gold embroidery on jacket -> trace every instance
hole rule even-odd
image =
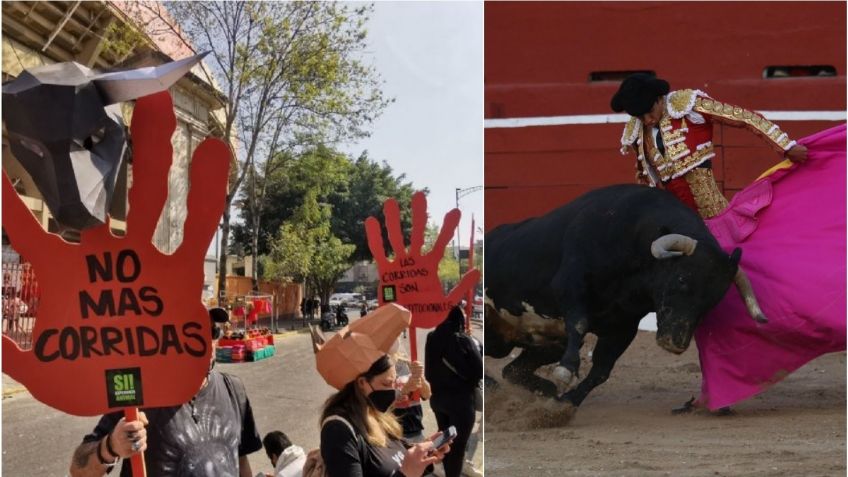
[[[789,149],[796,144],[774,123],[755,113],[742,108],[710,99],[697,97],[694,108],[696,112],[708,114],[723,122],[747,127],[757,134],[761,136],[775,148],[784,151]]]
[[[639,132],[636,128],[641,129],[641,121],[635,117],[631,117],[629,121],[626,123],[621,140],[621,152],[623,155],[627,153],[630,146],[638,139]]]
[[[667,97],[668,111],[671,116],[678,119],[689,113],[693,107],[696,91],[691,89],[684,89],[669,93]]]
[[[700,215],[704,218],[710,218],[715,216],[722,212],[727,206],[728,202],[719,189],[714,177],[712,170],[707,168],[696,168],[686,173],[684,177],[689,186],[694,198]]]

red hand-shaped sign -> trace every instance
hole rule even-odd
[[[10,339],[3,336],[3,372],[25,385],[35,398],[55,408],[74,415],[95,415],[132,406],[154,407],[175,405],[188,401],[200,387],[210,364],[211,344],[210,317],[201,302],[204,257],[222,213],[225,200],[230,156],[229,148],[221,141],[208,139],[198,146],[192,160],[183,244],[170,256],[157,251],[151,240],[168,194],[168,175],[172,157],[171,137],[176,125],[171,98],[167,92],[138,99],[131,127],[133,146],[133,174],[126,236],[118,238],[104,225],[83,231],[80,244],[72,244],[44,231],[16,193],[4,173],[2,223],[16,250],[33,264],[43,293],[33,331],[33,350],[23,351]]]
[[[458,285],[445,296],[438,274],[438,265],[442,258],[446,247],[458,225],[461,213],[456,208],[446,214],[439,234],[430,252],[422,254],[427,216],[426,195],[422,192],[416,192],[412,198],[412,227],[409,250],[405,248],[401,227],[399,210],[397,200],[389,199],[384,204],[384,212],[388,237],[395,254],[395,259],[389,262],[384,249],[379,220],[370,216],[365,223],[369,248],[377,264],[380,275],[380,288],[378,294],[380,303],[395,302],[412,311],[411,328],[433,328],[443,321],[452,307],[458,304],[461,299],[479,280],[480,272],[475,269],[469,270],[461,279]]]

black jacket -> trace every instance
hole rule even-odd
[[[454,307],[443,322],[433,331],[428,334],[425,349],[425,377],[430,384],[434,395],[470,395],[474,393],[474,388],[483,376],[482,354],[477,342],[462,331],[465,323],[464,317],[459,307]]]

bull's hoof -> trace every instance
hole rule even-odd
[[[569,370],[563,366],[556,366],[551,374],[552,379],[559,385],[564,386],[569,386],[574,378],[574,374]]]
[[[680,407],[672,409],[671,413],[674,415],[678,415],[683,414],[690,413],[696,408],[695,401],[696,397],[692,397],[691,399],[686,402]]]

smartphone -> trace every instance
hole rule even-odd
[[[451,441],[456,438],[457,432],[454,426],[449,426],[442,434],[437,440],[433,442],[433,450],[437,449],[443,446]]]

